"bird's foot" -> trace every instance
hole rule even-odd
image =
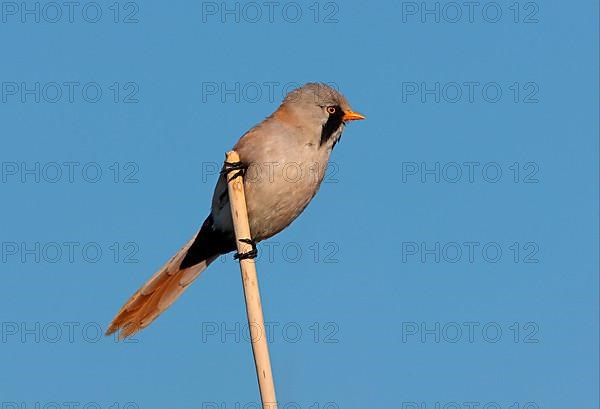
[[[236,178],[244,176],[248,167],[241,162],[224,162],[224,167],[220,174],[228,176],[230,172],[237,171],[228,179],[228,183],[229,182]]]
[[[257,245],[255,241],[251,239],[239,239],[240,242],[244,243],[249,244],[252,246],[252,250],[248,252],[243,253],[239,253],[239,252],[234,255],[234,259],[240,260],[249,259],[253,259],[257,257],[258,255]]]

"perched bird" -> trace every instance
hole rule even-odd
[[[353,111],[344,96],[329,86],[319,83],[309,83],[290,92],[274,113],[241,137],[233,149],[239,153],[241,163],[226,166],[219,179],[214,192],[211,212],[196,235],[127,301],[110,324],[107,335],[120,330],[119,337],[124,338],[130,336],[147,326],[171,305],[200,274],[219,256],[235,250],[236,245],[227,187],[227,172],[233,169],[240,169],[245,174],[244,185],[252,242],[255,250],[255,243],[269,238],[283,230],[299,216],[319,190],[333,148],[337,144],[348,121],[366,119],[362,115]],[[255,257],[254,253],[237,255],[243,257]]]

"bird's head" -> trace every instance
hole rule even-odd
[[[344,96],[332,87],[322,83],[309,83],[290,92],[285,98],[280,109],[290,114],[302,125],[315,130],[319,133],[319,146],[325,145],[329,148],[333,148],[340,138],[345,125],[348,121],[361,120],[366,118],[364,116],[352,110],[348,102]]]

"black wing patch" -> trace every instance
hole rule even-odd
[[[180,265],[180,269],[190,267],[210,258],[231,252],[236,248],[235,238],[230,234],[214,230],[213,225],[213,218],[211,214],[205,221],[202,226],[194,241]]]

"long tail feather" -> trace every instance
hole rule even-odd
[[[185,257],[194,242],[193,238],[144,285],[128,300],[115,317],[109,326],[106,335],[119,331],[119,339],[123,339],[132,335],[146,327],[175,302],[185,290],[219,255],[214,255],[189,267],[180,268]]]

